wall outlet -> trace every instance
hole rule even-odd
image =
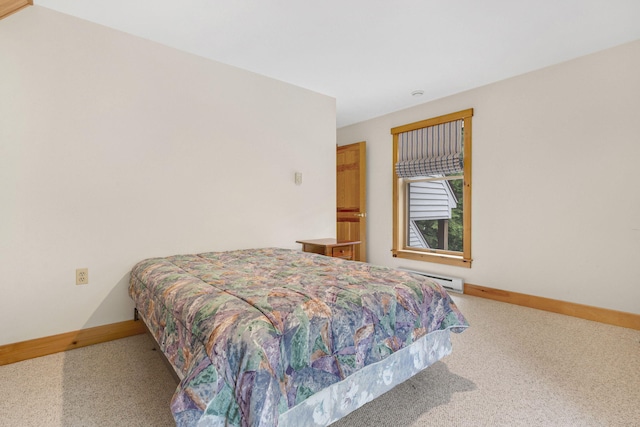
[[[76,285],[81,285],[88,284],[88,268],[83,268],[79,269],[76,269]]]

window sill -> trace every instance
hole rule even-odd
[[[472,260],[470,259],[465,259],[461,256],[451,255],[436,253],[428,253],[420,251],[402,250],[393,250],[393,256],[399,258],[409,259],[428,262],[444,264],[467,268],[471,268]]]

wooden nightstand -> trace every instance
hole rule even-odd
[[[296,243],[300,243],[304,252],[315,253],[331,257],[336,257],[352,261],[355,253],[354,246],[361,243],[360,241],[339,241],[333,238],[324,238],[326,239],[302,240],[296,241]]]

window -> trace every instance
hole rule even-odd
[[[393,136],[393,228],[393,256],[404,258],[471,267],[471,119],[474,111],[470,109],[390,129]]]

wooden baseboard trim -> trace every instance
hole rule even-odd
[[[146,333],[146,328],[143,321],[130,320],[91,328],[0,346],[0,366],[64,351],[136,335]],[[640,314],[629,313],[546,298],[465,283],[464,293],[470,295],[571,316],[632,329],[640,330]]]
[[[0,366],[42,356],[91,345],[106,342],[139,334],[145,333],[146,330],[143,321],[130,320],[117,323],[100,326],[21,342],[0,346]]]
[[[557,300],[486,287],[465,283],[464,294],[490,299],[523,306],[566,315],[632,329],[640,330],[640,314],[636,314],[574,303]]]

